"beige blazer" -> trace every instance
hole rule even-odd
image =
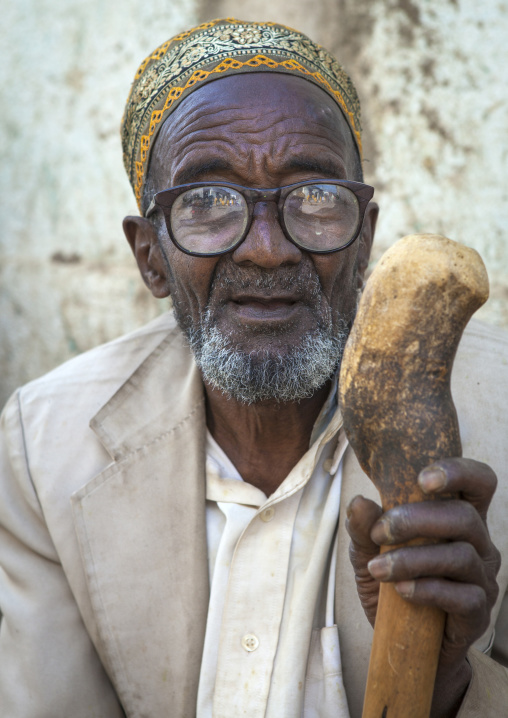
[[[7,718],[150,718],[187,718],[194,715],[208,600],[208,580],[205,527],[204,460],[205,422],[203,390],[200,376],[171,315],[166,315],[140,330],[80,356],[20,390],[9,401],[3,414],[0,438],[0,606],[4,614],[0,634],[0,716]],[[508,390],[508,341],[493,330],[476,326],[462,342],[454,373],[454,393],[463,435],[464,454],[491,463],[501,482],[489,518],[493,536],[504,557],[499,579],[503,596],[508,583],[508,444],[506,437]],[[360,717],[372,632],[360,606],[349,560],[344,514],[349,499],[359,492],[375,498],[375,491],[348,450],[345,460],[338,549],[336,609],[346,689],[352,718]],[[508,713],[508,672],[490,659],[473,650],[474,677],[459,718],[481,715],[498,718]],[[493,632],[489,630],[479,644],[485,648]],[[501,602],[501,596],[491,619],[494,626]]]

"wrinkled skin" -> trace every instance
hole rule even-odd
[[[424,502],[398,508],[384,514],[374,502],[356,496],[349,508],[348,530],[351,536],[351,560],[357,580],[359,596],[368,619],[373,623],[376,611],[379,580],[391,580],[408,601],[438,606],[448,613],[433,705],[433,718],[455,716],[471,677],[465,657],[468,647],[484,632],[498,591],[495,579],[499,566],[499,554],[490,541],[485,518],[496,484],[493,472],[486,465],[462,458],[438,462],[442,471],[423,472],[419,480],[424,491],[457,492],[462,498],[436,507]],[[273,205],[259,202],[248,238],[233,252],[218,258],[198,258],[185,255],[172,244],[162,223],[158,235],[152,223],[142,217],[126,217],[123,227],[145,282],[156,298],[171,295],[185,321],[196,322],[206,306],[212,306],[219,324],[246,352],[276,346],[282,352],[323,316],[352,315],[358,287],[362,286],[377,218],[377,205],[370,204],[361,236],[349,249],[329,255],[315,256],[296,248],[282,234]],[[254,187],[274,187],[315,178],[354,179],[355,152],[347,124],[333,101],[321,90],[302,79],[288,76],[255,74],[218,79],[191,94],[166,121],[155,144],[150,167],[155,191],[192,181],[221,180]],[[329,390],[326,384],[309,399],[284,405],[268,402],[248,406],[229,400],[205,384],[208,428],[245,479],[271,495],[308,448],[312,427]],[[305,270],[318,277],[321,291],[317,307],[303,294],[292,296],[280,292],[272,297],[259,297],[253,288],[239,298],[234,289],[235,277],[247,281],[264,272],[287,276]],[[419,536],[447,541],[433,546],[394,550],[387,560],[377,558],[380,545],[390,545]],[[232,281],[232,290],[214,294],[213,281],[217,273],[225,273]],[[435,482],[440,478],[446,480],[439,489]]]

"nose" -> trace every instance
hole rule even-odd
[[[286,238],[279,222],[276,202],[260,202],[255,204],[251,226],[245,239],[232,254],[233,261],[238,264],[253,264],[267,269],[290,264],[298,264],[302,256],[300,249]]]

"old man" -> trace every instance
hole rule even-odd
[[[124,230],[144,280],[155,297],[172,296],[174,314],[79,357],[16,393],[3,412],[0,458],[0,704],[5,718],[160,718],[360,716],[379,581],[392,581],[405,600],[444,608],[447,617],[432,711],[434,717],[502,716],[508,704],[508,672],[487,654],[508,652],[493,632],[508,578],[490,534],[504,556],[508,551],[505,518],[508,454],[500,438],[507,391],[499,386],[506,341],[490,330],[476,327],[463,340],[455,371],[455,391],[467,459],[448,458],[422,472],[418,481],[427,494],[456,492],[462,497],[435,514],[425,502],[381,514],[371,487],[347,445],[337,404],[337,372],[365,275],[377,217],[372,188],[363,184],[360,109],[354,86],[336,60],[302,34],[272,23],[247,23],[231,19],[208,22],[168,41],[142,63],[135,78],[121,125],[125,164],[142,214],[124,219]],[[380,546],[400,543],[422,535],[440,540],[435,546],[393,550],[390,563],[378,555]],[[486,517],[496,485],[495,470],[501,482],[486,527]]]

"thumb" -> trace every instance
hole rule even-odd
[[[370,535],[373,526],[382,514],[382,509],[374,502],[357,494],[351,501],[347,509],[347,518],[346,527],[351,539],[351,545],[350,554],[353,565],[358,564],[358,568],[365,567],[368,561],[379,554],[379,546],[373,542]]]
[[[350,560],[354,570],[358,594],[365,613],[370,623],[374,626],[379,590],[379,583],[373,578],[368,569],[368,562],[379,554],[380,547],[371,540],[370,535],[373,526],[382,514],[382,509],[376,503],[361,496],[355,496],[347,508],[347,518],[346,527],[351,539],[349,552]]]

